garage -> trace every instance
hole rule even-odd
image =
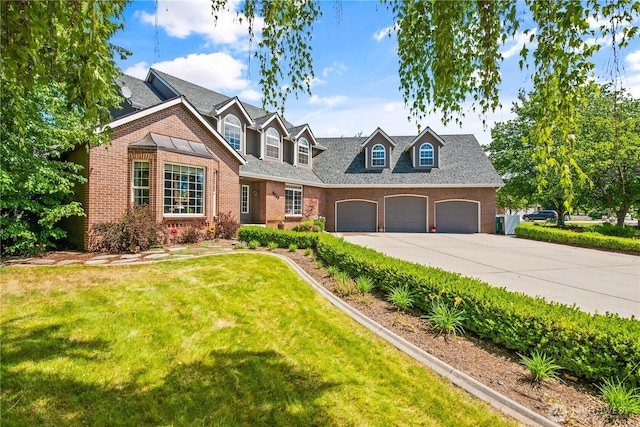
[[[422,233],[427,232],[427,203],[428,199],[425,197],[406,195],[400,196],[389,196],[385,197],[385,232],[403,232]]]
[[[377,227],[377,203],[375,202],[360,200],[336,201],[336,231],[343,232],[375,232]]]
[[[479,202],[458,200],[453,201],[443,201],[435,203],[435,223],[438,233],[475,233],[480,232],[479,227],[479,216],[480,206]]]

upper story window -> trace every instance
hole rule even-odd
[[[150,184],[149,172],[150,170],[149,161],[145,160],[133,160],[132,175],[133,175],[132,192],[133,203],[140,206],[149,204],[150,196],[149,192],[150,190]]]
[[[272,158],[279,159],[280,149],[280,135],[277,130],[273,128],[269,128],[266,133],[266,156]]]
[[[301,164],[308,165],[309,163],[309,145],[308,141],[304,138],[301,138],[298,143],[298,163]]]
[[[432,145],[428,143],[425,143],[420,146],[419,151],[419,166],[434,166],[434,150]]]
[[[384,145],[378,144],[373,147],[372,152],[372,166],[377,167],[384,167],[386,163],[386,151]]]
[[[240,151],[241,143],[241,123],[237,117],[233,115],[228,115],[224,120],[224,137],[229,143],[236,151]]]

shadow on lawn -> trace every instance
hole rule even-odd
[[[335,423],[317,400],[326,392],[340,384],[324,382],[318,375],[288,363],[284,356],[273,351],[252,352],[242,351],[214,351],[202,362],[176,366],[163,378],[157,378],[156,385],[136,380],[147,373],[123,374],[127,382],[98,384],[85,382],[62,372],[49,372],[41,368],[17,369],[19,363],[38,362],[59,357],[68,357],[71,363],[79,363],[87,369],[100,369],[99,363],[109,363],[109,347],[101,340],[77,342],[55,336],[59,328],[53,327],[34,330],[28,337],[3,333],[2,352],[2,396],[0,400],[0,417],[3,426],[58,425],[253,425],[330,425]]]

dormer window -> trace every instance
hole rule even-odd
[[[434,150],[432,145],[428,143],[423,143],[425,144],[420,145],[419,152],[419,166],[434,166]]]
[[[227,115],[224,120],[224,137],[229,143],[236,151],[240,151],[241,143],[241,123],[237,117],[233,115]]]
[[[272,158],[279,159],[280,153],[280,135],[277,130],[273,128],[269,128],[266,133],[266,156]]]
[[[301,138],[298,143],[298,162],[299,164],[308,165],[309,163],[309,144],[306,138]]]
[[[384,146],[380,144],[378,144],[373,147],[372,152],[372,163],[371,163],[373,167],[384,167],[386,163],[386,150]]]

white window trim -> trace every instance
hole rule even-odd
[[[206,167],[187,164],[171,162],[164,162],[162,169],[162,207],[163,217],[185,217],[189,218],[198,217],[206,217],[206,183],[207,169]],[[164,193],[165,189],[165,180],[164,176],[165,172],[165,166],[170,165],[189,167],[193,168],[202,169],[204,173],[203,178],[202,203],[202,213],[168,213],[164,212],[165,204],[165,197]]]
[[[136,202],[135,197],[135,192],[137,189],[144,190],[144,189],[149,190],[149,200],[148,204],[152,203],[151,202],[151,194],[150,190],[151,184],[151,176],[150,161],[143,159],[133,159],[131,165],[131,203],[133,204]],[[145,187],[146,186],[135,186],[135,163],[147,163],[147,168],[149,172],[149,185]]]
[[[235,149],[236,148],[232,146],[230,141],[226,139],[226,133],[227,119],[231,118],[235,118],[238,122],[238,124],[228,124],[239,129],[239,147],[235,151],[242,152],[244,134],[243,129],[243,123],[239,119],[239,118],[232,114],[229,114],[223,118],[222,123],[222,133],[225,138],[231,147]]]
[[[418,165],[421,167],[431,167],[435,166],[435,149],[433,145],[433,144],[424,142],[426,143],[419,144],[421,145],[418,148]],[[425,145],[429,145],[431,148],[431,164],[422,164],[422,147]],[[425,159],[429,159],[426,156]]]
[[[249,213],[250,193],[250,189],[249,185],[242,185],[241,192],[241,214],[247,214]],[[244,203],[245,201],[245,190],[246,192],[246,204]]]
[[[298,142],[298,146],[296,158],[297,164],[304,165],[305,167],[309,167],[311,166],[310,145],[307,139],[305,138],[301,138]],[[307,163],[304,163],[300,162],[300,157],[301,155],[306,156],[307,160]],[[307,151],[306,153],[302,153],[301,154],[300,149],[304,147]],[[306,145],[303,145],[302,142],[306,142]]]
[[[383,144],[376,144],[372,147],[371,154],[371,167],[378,168],[382,168],[386,167],[387,163],[386,161],[387,155],[387,150]],[[379,158],[374,158],[375,153],[380,151],[381,150],[376,150],[376,147],[381,147],[382,149],[383,156],[381,159]],[[382,165],[377,165],[375,164],[375,160],[380,160],[384,161]]]
[[[282,149],[281,136],[279,132],[274,128],[269,128],[265,133],[265,158],[277,160],[280,160],[282,153]],[[269,155],[269,147],[276,147],[276,145],[269,143],[270,139],[269,133],[272,129],[278,136],[277,141],[278,156],[274,157]]]
[[[299,185],[289,184],[285,184],[285,216],[302,216],[303,212],[303,204],[304,200],[303,193],[303,186]],[[294,191],[294,197],[292,207],[293,213],[287,213],[286,208],[286,197],[287,191]],[[295,213],[295,195],[297,192],[300,196],[300,213]]]

